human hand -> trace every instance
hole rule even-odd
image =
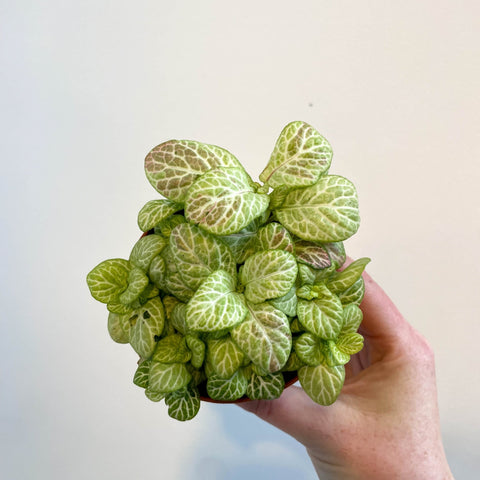
[[[364,273],[366,295],[361,305],[364,317],[359,331],[365,338],[364,348],[346,366],[346,378],[342,392],[335,403],[328,407],[315,404],[300,387],[288,387],[279,399],[243,402],[242,407],[289,434],[305,446],[321,480],[334,479],[403,480],[428,479],[435,480],[453,479],[445,455],[441,437],[433,352],[426,340],[406,321],[382,289],[368,274]]]

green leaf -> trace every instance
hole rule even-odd
[[[304,364],[299,358],[297,354],[293,349],[285,365],[282,369],[282,371],[287,372],[291,372],[296,371],[301,368]]]
[[[163,331],[165,322],[163,305],[159,297],[155,297],[142,306],[135,310],[134,314],[131,318],[131,322],[134,323],[130,331],[130,343],[133,348],[142,359],[150,358],[156,346],[156,337],[160,337]]]
[[[297,311],[298,319],[305,329],[317,336],[324,339],[332,339],[337,337],[343,325],[343,308],[341,303],[337,296],[331,293],[325,286],[320,284],[315,286],[319,293],[319,297],[312,300],[306,300],[299,298],[297,306]]]
[[[124,305],[120,303],[108,303],[107,306],[107,310],[112,313],[115,313],[121,315],[125,315],[132,314],[135,308],[129,305]]]
[[[229,247],[212,235],[191,224],[184,223],[177,226],[172,232],[170,238],[170,243],[172,255],[181,276],[186,285],[193,290],[197,290],[201,284],[209,275],[218,270],[224,270],[235,279],[237,270],[235,261]]]
[[[335,270],[341,267],[345,263],[346,259],[346,255],[344,246],[342,242],[334,242],[330,243],[324,243],[323,246],[326,250],[330,258],[332,266],[334,265]]]
[[[244,263],[246,259],[256,251],[256,245],[257,241],[256,234],[258,230],[267,220],[269,216],[269,212],[268,210],[248,224],[246,227],[235,233],[221,237],[221,240],[228,245],[234,256],[236,263],[240,264]]]
[[[145,272],[148,272],[152,260],[159,255],[167,243],[166,239],[159,235],[151,234],[152,235],[147,235],[139,239],[135,244],[131,252],[129,259],[131,263]]]
[[[280,370],[285,364],[290,354],[292,346],[292,340],[289,321],[285,314],[266,302],[262,304],[249,304],[247,316],[243,322],[232,329],[231,334],[233,339],[251,360],[253,363],[265,371],[272,373]]]
[[[257,237],[257,251],[278,249],[279,250],[284,250],[293,253],[294,247],[291,236],[287,230],[278,222],[271,222],[258,230]]]
[[[273,299],[268,302],[279,310],[286,314],[288,316],[292,317],[296,316],[297,301],[296,289],[294,285],[284,296]]]
[[[185,363],[189,361],[191,357],[191,353],[187,346],[186,341],[184,336],[180,334],[172,334],[174,335],[169,335],[163,338],[158,342],[152,358],[154,361],[167,364],[168,363]]]
[[[241,168],[219,168],[207,172],[197,179],[188,192],[185,207],[185,217],[191,222],[199,225],[209,232],[218,235],[228,235],[239,231],[245,227],[268,208],[269,200],[268,195],[255,193],[255,186],[246,172]]]
[[[153,258],[150,264],[148,275],[150,279],[156,287],[161,289],[165,289],[165,279],[167,270],[166,269],[166,264],[164,259],[162,255],[158,255],[154,258]]]
[[[186,337],[187,346],[191,351],[192,356],[191,359],[191,365],[196,369],[200,369],[204,363],[206,346],[204,342],[193,334],[187,334]]]
[[[167,245],[161,254],[165,262],[165,272],[163,289],[183,302],[188,302],[193,296],[195,292],[186,285],[180,273],[179,273],[177,265],[173,256],[171,247]]]
[[[210,398],[221,401],[233,401],[243,397],[247,389],[248,382],[241,370],[238,370],[230,379],[224,379],[216,375],[210,376],[207,381],[207,392]]]
[[[233,341],[229,336],[225,338],[216,340],[210,340],[207,345],[207,350],[208,360],[217,376],[221,378],[228,379],[240,368],[244,360],[244,353]]]
[[[291,253],[280,250],[270,250],[257,253],[248,258],[240,271],[240,281],[245,287],[245,295],[248,300],[253,303],[260,303],[269,299],[281,297],[287,294],[294,284],[297,274],[297,264],[295,258]]]
[[[295,255],[298,261],[308,265],[316,269],[322,269],[327,268],[331,266],[331,261],[329,255],[327,251],[323,246],[316,244],[312,242],[300,240],[295,243]]]
[[[361,276],[366,266],[370,262],[370,258],[360,258],[352,263],[346,268],[342,271],[338,272],[337,271],[327,283],[327,287],[334,293],[338,293],[342,292],[346,290],[355,284]]]
[[[357,195],[354,185],[343,177],[331,175],[319,178],[317,183],[305,188],[296,189],[290,192],[280,208],[275,211],[277,219],[292,233],[302,239],[317,242],[336,242],[345,240],[354,234],[358,229],[360,220],[359,216]]]
[[[362,302],[365,292],[365,287],[363,278],[361,277],[350,287],[344,291],[338,294],[342,304],[347,305],[351,303],[358,305]]]
[[[130,315],[121,315],[116,313],[110,312],[108,316],[108,331],[112,340],[117,343],[124,344],[129,343],[129,335],[130,325],[128,321]]]
[[[166,395],[165,402],[168,407],[168,414],[170,417],[180,421],[185,421],[193,419],[199,411],[200,405],[200,396],[197,388],[186,387]]]
[[[339,349],[335,341],[333,340],[329,340],[324,343],[324,347],[323,351],[326,364],[332,367],[341,365],[345,365],[350,359],[350,355],[346,353]]]
[[[357,331],[363,319],[363,313],[361,309],[355,304],[349,304],[344,306],[343,311],[343,317],[344,317],[342,329],[341,331],[342,335],[358,332]]]
[[[87,276],[87,284],[90,290],[91,295],[98,301],[106,304],[111,303],[119,303],[118,299],[120,295],[128,286],[128,277],[132,266],[127,260],[121,259],[110,259],[102,262],[89,272]]]
[[[149,389],[156,392],[169,393],[178,390],[187,386],[192,378],[184,363],[176,363],[166,364],[152,361],[150,366],[149,375]]]
[[[309,265],[299,263],[298,266],[297,286],[309,285],[313,285],[316,279],[315,270],[308,266]]]
[[[163,235],[166,238],[170,237],[173,229],[178,225],[182,223],[187,223],[186,218],[182,215],[173,215],[167,218],[159,223],[154,229],[153,231],[159,235]]]
[[[216,146],[188,140],[170,140],[157,146],[150,151],[145,160],[145,172],[148,180],[157,191],[172,201],[182,203],[185,199],[188,189],[201,174],[218,167],[236,167],[243,168],[240,163],[231,153],[224,149]]]
[[[148,360],[140,363],[134,375],[133,382],[136,385],[142,388],[147,388],[148,386],[149,371],[151,362]]]
[[[338,339],[336,345],[339,350],[344,353],[349,355],[353,355],[361,351],[363,347],[364,341],[363,336],[357,333],[348,333],[344,335],[341,335]]]
[[[273,190],[273,191],[269,193],[270,201],[270,206],[269,204],[270,209],[275,210],[281,207],[287,196],[287,194],[294,189],[286,185],[281,185]]]
[[[241,295],[235,292],[235,282],[232,276],[222,270],[218,270],[210,275],[199,288],[187,305],[186,318],[186,324],[191,331],[210,332],[220,331],[224,329],[230,328],[242,321],[247,313],[247,309]]]
[[[186,304],[178,302],[171,311],[169,317],[173,326],[177,331],[183,335],[186,335],[188,331],[188,328],[186,324]]]
[[[310,333],[304,333],[295,340],[294,347],[296,353],[301,362],[306,365],[312,366],[316,366],[324,361],[323,346],[320,340],[314,335]]]
[[[149,387],[148,386],[145,390],[145,394],[147,398],[153,402],[159,402],[165,398],[166,394],[162,392],[157,392],[153,390]]]
[[[144,233],[152,229],[169,216],[183,208],[181,204],[164,199],[156,199],[148,202],[143,206],[138,215],[138,226]]]
[[[295,186],[307,186],[316,182],[320,176],[327,172],[330,165],[333,153],[331,147],[325,138],[320,135],[314,128],[304,122],[296,121],[287,125],[281,132],[269,161],[266,167],[259,177],[261,181],[273,188],[284,185]]]
[[[260,376],[253,374],[249,377],[246,394],[251,400],[258,400],[262,399],[269,400],[279,398],[284,390],[285,384],[283,374],[279,372],[277,373],[269,374],[265,376]]]
[[[307,394],[312,400],[321,405],[330,405],[337,399],[343,385],[345,377],[345,371],[344,366],[330,367],[323,364],[314,367],[308,366],[303,367],[298,370],[298,376],[301,385]]]
[[[128,286],[126,290],[119,296],[119,300],[121,304],[127,305],[131,304],[138,299],[149,283],[149,279],[141,268],[134,267],[129,273],[128,280]]]

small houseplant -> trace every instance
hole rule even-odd
[[[199,410],[201,393],[216,401],[232,402],[242,398],[271,399],[279,397],[284,389],[286,375],[297,376],[306,393],[317,403],[327,406],[335,401],[342,387],[345,375],[344,364],[363,347],[363,338],[357,331],[363,317],[359,305],[365,292],[361,275],[369,259],[361,258],[340,271],[346,257],[342,242],[357,232],[359,221],[357,194],[353,184],[344,177],[328,174],[333,152],[329,144],[311,125],[296,120],[282,130],[269,161],[260,176],[261,183],[254,182],[237,159],[224,148],[188,140],[169,140],[152,149],[145,158],[145,172],[150,183],[163,196],[147,203],[139,212],[138,224],[143,234],[133,247],[128,259],[110,259],[99,264],[87,275],[87,283],[93,297],[108,306],[108,332],[115,342],[130,344],[140,358],[133,379],[151,401],[165,400],[170,416],[181,421],[192,419]]]

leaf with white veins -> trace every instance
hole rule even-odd
[[[253,303],[260,303],[266,300],[281,297],[287,294],[295,282],[298,270],[295,258],[291,253],[281,250],[269,250],[256,253],[248,258],[240,271],[240,281],[245,287],[245,295],[248,300]]]
[[[232,329],[231,334],[234,340],[251,360],[256,365],[265,371],[272,373],[280,370],[285,364],[290,354],[292,345],[292,340],[289,322],[285,314],[266,302],[262,304],[248,304],[248,312],[244,321],[239,325]]]
[[[219,167],[234,167],[243,169],[239,161],[228,151],[220,147],[190,140],[170,140],[155,147],[149,152],[145,160],[145,172],[148,180],[157,191],[174,202],[182,203],[185,199],[188,190],[197,178],[209,170]]]
[[[220,331],[234,326],[242,321],[247,313],[247,309],[241,295],[235,291],[235,282],[233,277],[223,270],[218,270],[210,275],[203,283],[188,303],[186,313],[186,323],[188,328],[193,331],[204,332],[211,332]]]
[[[304,240],[323,242],[333,242],[342,241],[353,235],[358,229],[360,220],[359,216],[357,195],[354,185],[348,180],[342,177],[333,175],[327,175],[311,186],[296,189],[290,192],[281,206],[275,212],[277,219],[291,232]]]
[[[197,179],[189,189],[185,205],[185,217],[191,222],[200,226],[209,232],[218,235],[227,235],[237,232],[245,227],[268,208],[269,200],[268,195],[255,193],[255,186],[246,172],[241,168],[219,168],[207,172]]]
[[[236,278],[236,263],[228,246],[212,235],[206,232],[194,225],[184,223],[177,226],[172,232],[170,238],[171,251],[179,272],[186,285],[193,290],[197,290],[203,281],[212,273],[218,270],[224,270],[234,278]]]
[[[329,367],[323,364],[314,367],[306,366],[299,369],[298,374],[299,380],[302,387],[312,400],[321,405],[331,405],[337,399],[343,385],[345,377],[345,370],[344,366]]]
[[[138,226],[143,232],[147,232],[156,226],[162,221],[174,213],[182,209],[182,205],[166,199],[156,199],[148,202],[143,206],[138,215]]]
[[[300,121],[295,121],[287,125],[281,132],[267,166],[259,177],[261,181],[273,188],[285,185],[294,186],[307,186],[316,182],[320,176],[327,172],[330,165],[333,153],[328,141],[317,132],[312,126]]]

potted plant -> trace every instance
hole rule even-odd
[[[341,390],[345,375],[344,364],[363,347],[363,338],[357,331],[363,317],[359,305],[365,292],[361,275],[369,259],[359,259],[340,271],[346,257],[343,242],[357,231],[359,225],[358,202],[355,187],[344,177],[328,174],[332,156],[330,144],[311,126],[299,120],[287,125],[280,134],[269,161],[259,178],[262,183],[254,182],[237,159],[224,148],[188,140],[169,140],[152,149],[145,158],[145,171],[148,180],[162,197],[149,202],[139,211],[138,224],[143,234],[133,247],[128,259],[109,259],[97,265],[86,277],[92,297],[108,306],[108,332],[115,342],[130,344],[140,358],[133,379],[151,401],[165,400],[170,417],[187,421],[197,415],[202,397],[225,403],[244,399],[272,399],[280,396],[287,382],[298,379],[306,392],[315,402],[325,405],[333,403]]]

